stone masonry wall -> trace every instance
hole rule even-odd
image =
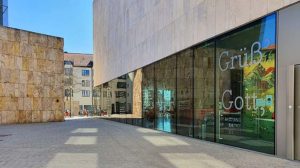
[[[63,109],[64,111],[64,85],[63,44],[63,39],[61,38],[44,35],[10,28],[0,27],[0,124],[27,123],[41,122],[60,121],[64,121]]]

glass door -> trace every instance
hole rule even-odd
[[[263,152],[274,154],[275,120],[275,107],[274,103],[275,91],[275,70],[276,48],[276,15],[272,14],[239,30],[222,37],[216,40],[216,112],[216,139],[218,142],[231,145]]]

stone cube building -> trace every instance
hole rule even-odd
[[[3,27],[0,27],[0,124],[27,123],[41,122],[60,121],[64,121],[63,109],[64,111],[64,74],[63,76],[64,68],[63,48],[64,42],[62,38],[54,37],[16,29]]]

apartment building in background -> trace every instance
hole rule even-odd
[[[65,111],[71,112],[71,116],[83,115],[83,112],[86,111],[91,114],[93,110],[92,105],[92,99],[93,77],[93,73],[92,69],[93,65],[93,58],[91,54],[68,53],[64,53],[64,62],[65,96],[64,100],[65,104]]]

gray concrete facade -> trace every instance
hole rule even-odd
[[[300,64],[299,48],[300,40],[300,22],[299,18],[300,14],[300,3],[289,7],[278,12],[278,46],[277,69],[277,93],[276,98],[277,102],[276,131],[276,141],[277,155],[284,157],[288,157],[290,159],[294,159],[294,144],[298,142],[294,142],[294,88],[294,77],[293,70],[295,64]],[[289,68],[293,68],[291,69],[289,73]]]
[[[299,1],[300,0],[196,0],[100,0],[94,0],[93,4],[94,12],[94,67],[96,74],[94,78],[95,82],[95,86],[103,83],[134,70],[166,57],[179,51],[206,40],[245,24],[270,13]]]

